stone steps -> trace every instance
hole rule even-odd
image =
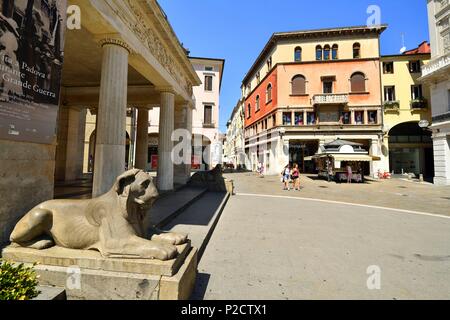
[[[220,192],[205,192],[201,198],[194,202],[176,217],[167,224],[163,225],[163,229],[168,231],[184,233],[188,233],[192,246],[198,248],[198,259],[199,262],[219,220],[223,210],[230,196],[230,193]]]

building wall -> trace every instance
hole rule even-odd
[[[48,145],[0,140],[0,204],[0,245],[9,241],[9,237],[15,225],[21,217],[38,204],[42,202],[53,198],[54,192],[55,155],[56,145]]]
[[[420,84],[418,78],[422,75],[419,73],[410,73],[409,68],[409,61],[421,60],[423,65],[429,62],[429,55],[404,55],[406,56],[382,57],[382,62],[394,62],[394,74],[383,74],[383,64],[381,64],[382,79],[383,93],[386,86],[395,86],[396,95],[396,99],[400,104],[399,112],[390,112],[385,114],[384,120],[386,129],[389,130],[396,125],[403,122],[426,120],[431,121],[431,108],[430,106],[422,112],[412,111],[410,105],[411,99],[411,86]],[[430,95],[430,91],[428,87],[423,85],[422,88],[424,97],[430,105],[431,104]]]
[[[278,68],[275,68],[256,88],[251,94],[245,101],[245,126],[249,126],[260,120],[272,112],[278,104],[278,82],[277,78]],[[272,86],[272,100],[267,102],[266,90],[270,83]],[[256,111],[256,98],[259,96],[260,102],[260,109]],[[251,113],[249,114],[248,106],[250,105]]]
[[[379,60],[351,60],[349,61],[340,61],[330,62],[330,61],[314,63],[287,64],[278,66],[278,106],[311,106],[311,100],[314,95],[323,93],[321,76],[336,76],[336,80],[334,83],[333,93],[350,94],[349,99],[349,106],[379,106],[381,102],[379,68]],[[361,72],[365,74],[366,78],[366,94],[351,94],[350,78],[356,72]],[[307,80],[306,89],[307,96],[292,96],[291,84],[292,78],[297,75],[303,75]]]
[[[251,87],[253,89],[258,85],[256,77],[257,72],[260,72],[261,80],[269,71],[266,61],[271,55],[272,59],[272,67],[279,63],[295,62],[294,53],[296,47],[302,47],[302,61],[306,62],[316,60],[315,50],[317,45],[321,45],[323,47],[328,44],[331,48],[335,44],[339,46],[338,57],[340,59],[353,59],[353,44],[357,42],[361,45],[361,58],[375,58],[379,57],[379,46],[376,35],[367,35],[366,37],[358,36],[347,36],[337,39],[336,37],[307,39],[287,40],[278,42],[271,51],[271,52],[258,67],[254,70],[250,79]]]
[[[437,116],[445,113],[450,112],[450,80],[446,80],[448,81],[444,81],[432,84],[430,89],[432,93],[432,116]]]

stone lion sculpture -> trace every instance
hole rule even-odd
[[[177,253],[176,245],[187,243],[187,235],[171,233],[165,233],[155,229],[151,236],[151,240],[145,239],[144,222],[145,216],[159,195],[151,177],[143,171],[135,169],[129,171],[118,177],[112,189],[107,193],[97,198],[88,200],[53,200],[42,203],[26,214],[17,224],[10,237],[11,242],[16,245],[42,250],[56,245],[65,248],[87,250],[98,250],[105,258],[128,258],[168,260],[176,257]]]
[[[195,173],[191,178],[189,182],[190,186],[201,187],[205,187],[209,189],[207,190],[214,191],[226,191],[225,181],[222,174],[222,167],[219,163],[213,170],[207,171],[203,171]]]

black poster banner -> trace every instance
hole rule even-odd
[[[18,141],[23,141],[46,144],[55,143],[57,117],[61,82],[61,76],[64,54],[64,39],[67,4],[66,0],[1,0],[0,25],[0,139]]]

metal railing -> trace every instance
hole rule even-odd
[[[349,95],[347,94],[319,94],[313,96],[313,103],[316,104],[345,104],[349,102]]]

